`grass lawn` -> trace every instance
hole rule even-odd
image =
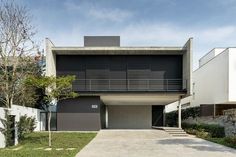
[[[229,147],[236,149],[236,138],[232,139],[234,138],[227,137],[223,137],[225,138],[203,138],[206,140],[216,143]]]
[[[65,133],[52,133],[52,150],[45,150],[45,149],[50,147],[48,147],[48,133],[46,132],[37,132],[27,135],[26,137],[19,145],[12,147],[1,149],[0,150],[0,156],[5,157],[73,157],[86,145],[96,136],[96,133]],[[71,150],[66,150],[69,148],[75,148]]]

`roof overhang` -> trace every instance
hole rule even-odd
[[[57,55],[180,55],[185,53],[186,51],[187,50],[183,47],[52,47],[52,52],[56,54]]]
[[[102,102],[106,105],[166,105],[179,100],[179,99],[184,97],[186,96],[186,92],[163,92],[159,93],[153,92],[155,93],[140,92],[142,93],[79,93],[80,96],[98,96],[100,97]]]
[[[114,95],[108,94],[106,95],[101,95],[100,97],[102,101],[103,101],[105,105],[166,105],[179,100],[180,98],[180,94],[141,94],[143,95],[137,94],[118,94]]]

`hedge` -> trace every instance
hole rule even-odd
[[[200,115],[200,107],[191,107],[193,108],[182,109],[181,112],[182,120],[186,119],[190,117],[195,118],[195,117],[199,117]],[[165,114],[166,118],[166,125],[172,127],[177,126],[178,116],[178,111],[172,111],[174,112],[170,112]]]
[[[210,133],[211,137],[215,138],[213,137],[220,138],[225,137],[224,127],[218,125],[212,124],[194,124],[182,123],[182,128],[186,130],[187,129],[192,129],[197,131],[201,131],[204,130],[206,132]]]

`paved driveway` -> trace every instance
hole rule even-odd
[[[192,137],[177,137],[179,138],[170,137],[166,132],[159,130],[101,130],[95,138],[83,149],[77,155],[77,157],[224,157],[236,157],[236,150],[216,144],[198,138]]]

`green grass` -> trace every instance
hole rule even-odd
[[[23,141],[21,142],[17,146],[1,149],[0,150],[0,156],[3,157],[73,157],[86,145],[96,136],[96,133],[65,133],[52,133],[52,150],[48,151],[43,150],[46,148],[50,148],[48,146],[48,133],[46,132],[37,132],[27,135]],[[67,148],[77,148],[73,150],[64,150]],[[18,147],[22,147],[22,148],[18,150],[13,150],[16,148],[20,148]],[[63,148],[63,150],[56,150],[56,148]]]
[[[196,137],[204,139],[215,143],[229,147],[236,149],[236,136],[228,137],[213,137],[208,134],[208,132],[203,131],[194,129],[192,128],[185,128],[184,130],[189,134],[196,135]]]
[[[233,141],[233,137],[226,137],[222,138],[206,138],[204,139],[218,144],[219,144],[229,147],[236,149],[236,141]],[[234,140],[236,139],[235,137]]]

